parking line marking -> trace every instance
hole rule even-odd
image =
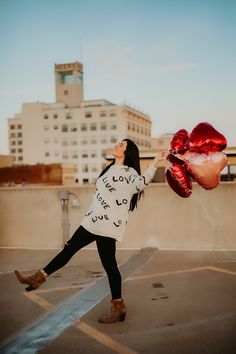
[[[113,350],[119,354],[138,354],[138,353],[123,345],[113,339],[102,332],[85,323],[81,321],[76,321],[73,326],[80,331],[99,342],[105,346],[106,347]],[[46,310],[50,310],[56,306],[52,304],[46,300],[39,297],[37,294],[33,293],[23,293],[24,297],[25,296],[33,302],[40,306],[42,308]]]
[[[84,322],[83,322],[77,321],[74,326],[85,334],[91,337],[105,346],[110,349],[111,349],[117,353],[122,354],[138,354],[137,352],[132,350],[126,346],[116,341],[102,332],[92,327]]]
[[[136,276],[129,277],[125,280],[127,281],[131,281],[136,280],[146,279],[161,276],[166,276],[175,274],[179,274],[193,272],[205,270],[211,269],[211,267],[209,266],[203,266],[205,267],[200,267],[184,269],[180,270],[166,272],[158,273],[148,274],[150,275]]]
[[[27,329],[17,336],[9,343],[3,347],[3,353],[12,354],[19,353],[23,354],[36,353],[50,342],[61,334],[77,320],[78,320],[99,303],[105,297],[110,294],[107,277],[100,278],[100,279],[86,288],[71,296],[61,304],[50,310],[40,318]],[[158,250],[154,248],[141,249],[138,253],[131,256],[129,260],[120,266],[120,270],[124,280],[150,259],[150,258]]]
[[[24,293],[26,292],[22,293],[23,295],[41,307],[46,310],[49,310],[55,307],[54,305],[50,303],[46,300],[42,298],[36,294],[31,292],[32,293]]]
[[[211,266],[210,265],[209,269],[219,272],[220,272],[231,275],[236,276],[236,271],[232,271],[225,269],[217,267]]]

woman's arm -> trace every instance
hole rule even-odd
[[[134,194],[140,192],[145,189],[146,186],[150,183],[153,178],[156,171],[158,165],[160,161],[164,160],[168,154],[167,152],[162,152],[164,153],[158,153],[147,169],[145,171],[143,175],[139,175],[133,168],[133,173],[128,175],[130,176],[128,178],[130,182],[129,184],[131,193]]]
[[[168,152],[167,151],[163,151],[165,152],[158,153],[152,162],[155,168],[157,168],[158,165],[160,161],[161,161],[165,160],[168,155]]]

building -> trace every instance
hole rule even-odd
[[[9,167],[4,167],[0,168],[0,187],[14,187],[17,185],[26,186],[30,186],[31,184],[44,185],[73,185],[75,178],[75,165],[67,164],[47,164],[49,165],[41,164],[35,165],[16,165]]]
[[[14,157],[10,155],[0,155],[0,168],[9,167],[13,166],[14,162]]]
[[[117,105],[106,100],[84,100],[83,89],[83,67],[80,62],[65,64],[55,64],[55,83],[56,103],[23,103],[21,112],[8,120],[9,142],[9,153],[14,156],[14,164],[38,164],[67,163],[76,165],[76,171],[75,182],[81,184],[94,182],[106,162],[103,151],[111,147],[117,142],[125,138],[129,138],[136,142],[141,149],[151,149],[151,120],[149,116],[127,105]]]

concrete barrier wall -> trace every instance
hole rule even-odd
[[[192,195],[187,199],[180,198],[165,184],[152,184],[146,188],[144,197],[140,202],[138,208],[130,216],[124,241],[118,244],[118,248],[139,248],[151,246],[155,246],[161,249],[208,249],[212,250],[225,249],[229,250],[236,249],[236,183],[232,182],[221,183],[218,188],[208,192],[195,184]],[[72,207],[73,195],[70,195],[68,208],[69,212],[69,235],[73,234],[80,222],[91,201],[94,187],[90,186],[83,187],[30,187],[14,189],[0,189],[0,247],[27,248],[60,248],[64,244],[62,223],[64,214],[59,196],[59,191],[66,190],[78,196],[80,207]]]

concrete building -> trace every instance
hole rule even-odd
[[[75,165],[71,164],[39,164],[35,165],[16,165],[8,167],[4,167],[0,168],[0,187],[14,187],[17,185],[25,186],[38,185],[73,185],[75,180]]]
[[[9,167],[13,166],[14,162],[14,157],[10,155],[0,155],[0,168]]]
[[[127,105],[117,105],[106,100],[83,100],[83,67],[80,62],[65,64],[55,64],[55,83],[56,103],[44,103],[40,102],[23,104],[21,113],[17,114],[13,117],[8,119],[9,143],[9,154],[14,156],[14,164],[32,164],[71,163],[76,165],[76,182],[80,184],[94,182],[106,162],[104,158],[104,150],[111,147],[117,142],[125,138],[129,138],[136,142],[141,149],[149,149],[151,145],[151,120],[149,116]]]

